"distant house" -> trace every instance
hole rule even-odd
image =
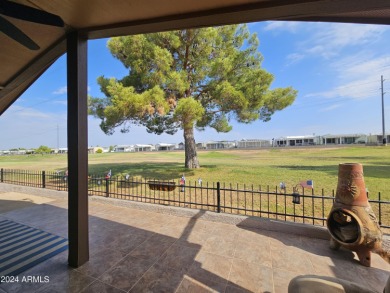
[[[156,143],[155,147],[157,151],[167,151],[174,150],[175,148],[175,144],[161,143],[157,144]]]
[[[334,144],[338,145],[347,144],[352,144],[361,143],[363,144],[367,142],[367,136],[364,134],[353,134],[333,135],[329,134],[327,135],[321,136],[323,145],[329,145]]]
[[[202,142],[198,142],[200,143],[196,143],[196,148],[200,150],[202,149],[206,149],[207,146],[206,143]],[[184,148],[184,145],[183,146]]]
[[[229,149],[234,148],[236,147],[236,143],[232,141],[211,141],[206,143],[206,149]]]
[[[239,141],[237,141],[236,146],[237,144],[237,148],[253,148],[270,147],[271,145],[271,144],[269,140],[255,139],[243,139]]]
[[[138,144],[134,145],[134,151],[137,152],[153,151],[156,148],[152,145],[144,144]]]
[[[133,145],[117,145],[116,147],[115,145],[114,152],[134,152],[135,150]]]
[[[68,148],[59,148],[58,151],[59,154],[64,154],[68,153]]]
[[[18,151],[13,151],[12,150],[13,154],[18,155],[24,155],[28,152],[25,150],[16,150]]]
[[[307,136],[288,136],[279,138],[274,140],[273,145],[274,146],[280,147],[293,146],[306,146],[319,144],[318,137],[310,135],[305,135]]]
[[[185,148],[185,144],[182,142],[181,142],[177,145],[177,149],[180,150],[184,150]]]
[[[371,134],[367,136],[367,142],[365,142],[369,145],[382,145],[383,143],[383,135],[375,134],[373,135]],[[390,134],[386,134],[385,136],[386,138],[386,142],[389,143],[390,141]]]

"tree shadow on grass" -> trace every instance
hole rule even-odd
[[[132,164],[126,163],[110,163],[89,165],[89,174],[102,174],[107,173],[110,169],[113,176],[129,174],[132,177],[141,177],[147,179],[174,180],[179,179],[184,173],[186,177],[187,176],[194,176],[194,170],[184,168],[182,164],[170,162],[163,162],[159,163],[153,162],[144,162],[140,163],[136,163]]]
[[[329,175],[338,177],[338,166],[317,166],[303,165],[299,166],[295,165],[285,165],[283,166],[276,166],[277,168],[300,171],[308,171],[323,172]],[[363,165],[363,170],[365,178],[386,178],[386,179],[390,177],[390,164],[385,163],[378,165]]]

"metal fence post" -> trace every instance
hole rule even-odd
[[[3,168],[1,168],[0,179],[1,182],[4,182],[4,172]]]
[[[382,225],[381,216],[381,192],[379,192],[378,195],[379,213],[379,225]]]
[[[46,177],[45,179],[46,175],[45,177],[45,171],[42,171],[42,188],[46,188]]]
[[[110,183],[108,178],[105,179],[106,191],[106,197],[109,197],[109,183]]]
[[[220,182],[217,182],[217,213],[220,213],[221,211],[220,196]]]

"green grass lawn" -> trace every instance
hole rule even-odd
[[[382,199],[390,200],[390,187],[388,178],[390,177],[390,149],[385,147],[374,147],[352,146],[353,147],[325,148],[280,148],[253,150],[198,151],[201,168],[194,170],[185,170],[184,165],[184,152],[117,153],[95,154],[89,156],[89,172],[92,174],[108,172],[111,168],[113,175],[128,174],[138,178],[172,180],[179,180],[184,172],[187,181],[194,181],[201,177],[204,182],[219,182],[236,186],[236,184],[259,187],[265,187],[269,185],[273,190],[282,181],[286,183],[289,192],[300,181],[310,179],[314,180],[315,194],[320,195],[324,188],[324,195],[331,195],[337,184],[338,164],[343,163],[361,163],[364,167],[365,182],[370,194],[370,198],[377,198],[377,194],[381,191]],[[52,171],[59,170],[64,171],[67,167],[67,155],[32,155],[28,156],[0,156],[0,168],[9,169],[41,170]]]

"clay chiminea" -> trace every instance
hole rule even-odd
[[[335,201],[327,220],[327,227],[331,236],[330,247],[335,250],[342,246],[356,252],[361,264],[369,267],[371,264],[371,251],[377,251],[381,249],[382,243],[382,234],[376,217],[368,201],[367,193],[365,185],[362,165],[357,163],[346,163],[344,164],[339,164],[338,182]]]

